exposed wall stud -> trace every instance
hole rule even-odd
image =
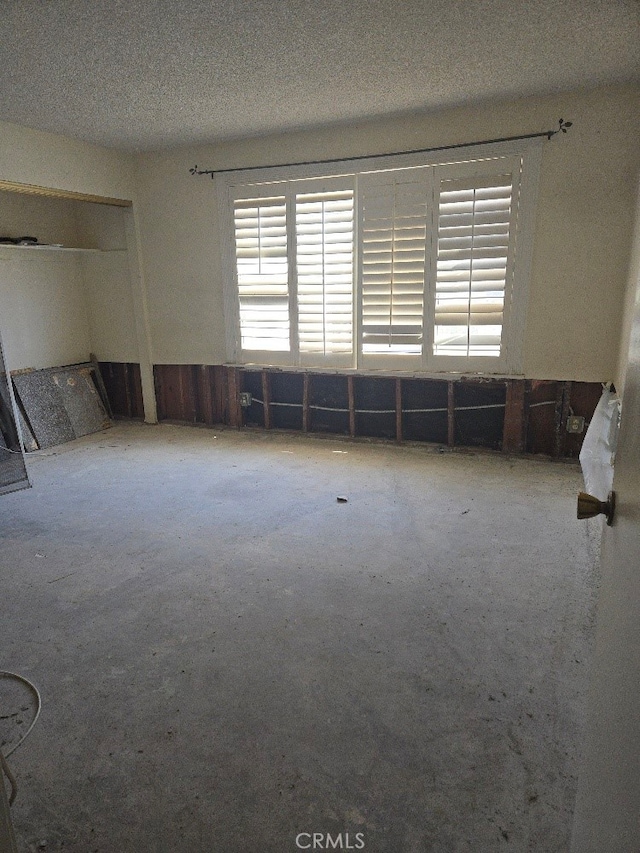
[[[403,442],[402,402],[402,381],[400,378],[396,378],[395,383],[395,394],[396,416],[396,438],[398,442]]]
[[[571,382],[564,382],[558,384],[556,403],[555,434],[553,453],[554,458],[563,456],[566,432],[564,426],[569,415],[570,409]]]
[[[355,404],[354,381],[354,377],[350,374],[347,378],[348,401],[349,417],[349,435],[354,438],[356,434],[356,421]]]
[[[265,369],[261,373],[262,391],[263,399],[264,421],[264,425],[266,429],[270,429],[272,425],[271,414],[271,404],[270,375]]]
[[[310,428],[309,415],[309,407],[310,375],[305,372],[303,379],[303,431],[308,432]]]
[[[448,381],[448,444],[452,448],[455,443],[455,389],[453,381]]]
[[[229,415],[229,422],[230,426],[238,428],[243,426],[243,413],[239,403],[239,395],[241,378],[239,369],[230,366],[227,373],[228,379]]]
[[[557,457],[578,456],[584,434],[567,434],[565,426],[570,414],[580,415],[588,423],[599,398],[601,387],[599,383],[487,378],[480,380],[439,380],[412,378],[315,374],[308,371],[298,375],[296,393],[292,396],[280,382],[280,376],[268,368],[249,370],[227,365],[155,365],[154,372],[158,409],[161,419],[243,427],[246,413],[239,405],[240,391],[246,389],[264,398],[265,427],[273,429],[288,405],[298,409],[299,418],[283,418],[283,428],[312,432],[317,409],[316,429],[322,432],[383,437],[401,442],[407,440],[446,442],[451,446],[486,447],[512,453],[533,452]],[[139,365],[102,362],[100,368],[116,416],[139,417],[143,414]],[[429,418],[433,412],[441,419],[439,432],[425,436],[410,429],[411,417],[422,413]],[[378,417],[386,417],[384,432],[370,422]],[[495,412],[493,419],[487,420],[489,411]]]
[[[517,379],[509,379],[506,383],[506,399],[503,434],[502,451],[509,453],[519,453],[523,451],[524,443],[525,381]]]
[[[210,426],[215,423],[215,415],[213,397],[213,391],[212,368],[206,365],[199,365],[198,374],[198,384],[199,396],[201,403],[201,416],[205,423]]]
[[[228,411],[228,391],[227,368],[221,365],[217,365],[209,368],[213,384],[213,405],[214,409],[213,413],[214,419],[214,423],[228,424],[229,420]]]

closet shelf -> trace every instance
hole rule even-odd
[[[19,250],[31,253],[54,252],[93,253],[93,254],[100,253],[126,252],[126,249],[117,249],[105,250],[94,248],[90,248],[72,247],[42,244],[34,245],[20,245],[8,243],[0,243],[0,249]]]

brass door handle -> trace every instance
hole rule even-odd
[[[577,519],[583,519],[591,518],[601,514],[605,514],[608,527],[612,525],[615,511],[615,492],[609,492],[607,501],[601,501],[595,497],[585,492],[580,492],[577,501]]]

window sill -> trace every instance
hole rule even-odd
[[[289,366],[276,365],[258,362],[225,362],[224,367],[255,371],[260,370],[281,373],[312,374],[385,377],[390,378],[414,378],[439,380],[473,379],[483,380],[504,379],[524,379],[524,373],[506,373],[482,371],[457,371],[415,370],[384,368],[352,368]]]

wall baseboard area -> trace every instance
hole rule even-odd
[[[446,447],[481,448],[513,454],[538,454],[557,459],[578,458],[585,431],[602,392],[601,383],[501,378],[439,378],[333,373],[219,365],[161,365],[153,366],[158,420],[209,426],[224,425],[239,428],[269,429],[430,444]],[[142,418],[142,399],[138,365],[101,362],[101,371],[115,417]],[[568,417],[584,417],[584,432],[567,432]]]

